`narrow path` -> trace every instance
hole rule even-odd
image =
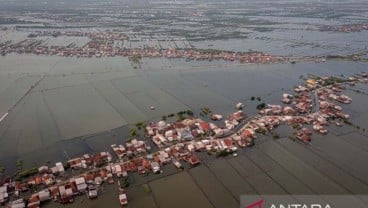
[[[43,75],[37,82],[32,85],[31,86],[29,90],[12,106],[9,109],[3,116],[0,121],[1,123],[12,111],[12,110],[16,108],[27,96],[31,94],[34,89],[43,81],[46,77],[54,68],[58,63],[57,61],[51,68],[50,66],[50,70]]]

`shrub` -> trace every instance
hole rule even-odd
[[[192,116],[195,114],[190,110],[187,110],[187,115]]]
[[[265,103],[261,103],[259,104],[258,104],[256,108],[259,110],[261,110],[265,108],[266,106],[266,104]]]
[[[148,185],[149,184],[143,184],[142,187],[144,192],[147,193],[151,193],[151,189],[150,188]]]

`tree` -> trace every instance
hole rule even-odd
[[[5,170],[5,169],[0,163],[0,178],[2,176]]]
[[[16,164],[18,171],[21,171],[23,167],[23,161],[22,160],[18,160],[16,163]]]
[[[15,178],[16,181],[20,181],[26,178],[34,175],[38,173],[38,168],[30,168],[32,169],[25,170],[19,173]]]
[[[126,188],[130,186],[130,184],[127,178],[124,178],[123,181],[122,185],[125,189]]]
[[[180,121],[184,120],[185,118],[181,113],[177,113],[177,120]]]
[[[130,129],[130,135],[131,137],[135,137],[139,136],[139,134],[137,130],[138,129]]]
[[[151,191],[151,190],[148,184],[143,184],[142,187],[144,192],[146,193],[150,193]]]
[[[17,166],[20,167],[23,165],[23,161],[22,160],[18,160],[16,163]]]
[[[274,132],[271,133],[274,139],[279,139],[280,137],[280,135],[278,133]]]
[[[232,152],[225,151],[227,150],[223,150],[219,152],[216,154],[216,157],[224,157],[230,154]]]
[[[251,139],[247,145],[249,147],[251,147],[255,145],[254,139]]]
[[[261,103],[259,104],[258,104],[256,108],[259,110],[261,110],[265,108],[266,106],[266,104],[265,103]]]
[[[106,160],[104,160],[100,162],[95,165],[96,168],[100,168],[104,167],[108,165],[108,161]]]
[[[187,112],[187,115],[192,116],[195,114],[190,110],[187,110],[186,114]]]

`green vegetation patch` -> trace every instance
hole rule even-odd
[[[151,193],[151,190],[148,184],[144,184],[143,183],[142,188],[145,193]]]

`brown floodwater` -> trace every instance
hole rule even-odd
[[[219,63],[193,63],[152,59],[145,60],[144,68],[135,70],[124,58],[83,59],[34,56],[23,55],[19,56],[12,55],[0,58],[0,115],[11,109],[7,118],[0,123],[0,162],[10,172],[15,169],[15,161],[21,159],[25,163],[24,168],[38,166],[48,161],[55,162],[93,152],[107,150],[112,143],[121,143],[128,137],[130,124],[140,121],[159,120],[161,116],[190,108],[195,112],[207,105],[215,112],[225,114],[234,111],[234,104],[240,100],[246,104],[246,114],[255,115],[257,103],[250,100],[250,96],[260,96],[266,102],[278,102],[283,92],[291,92],[293,87],[301,82],[299,76],[309,74],[329,75],[352,74],[367,70],[367,64],[356,62],[328,62],[323,64],[311,63],[260,65],[246,65]],[[326,136],[315,134],[310,145],[304,145],[290,140],[286,137],[291,133],[289,128],[278,129],[282,138],[274,141],[271,137],[258,137],[255,147],[240,151],[238,157],[230,157],[223,159],[209,159],[207,155],[200,156],[209,161],[202,165],[180,173],[172,166],[165,168],[163,175],[151,175],[147,177],[133,175],[135,183],[126,191],[130,202],[129,207],[199,207],[238,207],[240,194],[368,194],[368,169],[367,165],[368,151],[367,132],[362,129],[368,129],[368,115],[365,110],[367,99],[366,95],[348,90],[346,93],[353,98],[353,103],[344,107],[351,115],[351,121],[361,127],[359,129],[346,125],[342,127],[328,126],[330,133]],[[116,185],[104,187],[103,194],[96,200],[90,201],[84,196],[78,197],[76,202],[66,207],[119,207]],[[26,92],[46,73],[46,76],[23,100],[13,107]],[[147,183],[151,187],[152,193],[145,193],[141,185]],[[353,88],[367,92],[367,86],[358,85]],[[56,207],[60,205],[51,203],[45,207]],[[155,106],[157,110],[150,110],[150,106]]]

